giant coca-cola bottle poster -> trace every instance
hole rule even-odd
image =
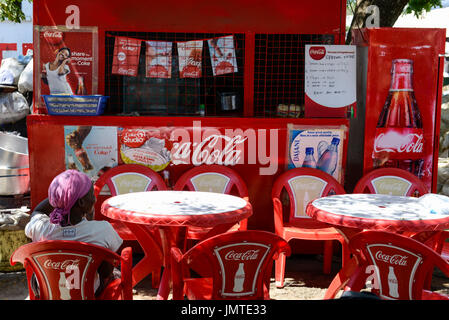
[[[83,27],[79,29],[68,29],[63,26],[35,26],[35,40],[37,43],[37,48],[35,51],[35,80],[34,82],[37,86],[37,108],[45,111],[45,105],[42,95],[88,95],[97,94],[97,89],[98,85],[97,80],[98,59],[97,54],[97,27]]]
[[[380,167],[392,167],[407,170],[422,180],[430,190],[436,187],[438,140],[437,124],[439,123],[439,116],[438,93],[441,88],[439,62],[439,54],[444,52],[445,32],[440,29],[390,29],[386,30],[369,30],[365,37],[369,42],[365,117],[364,172]]]

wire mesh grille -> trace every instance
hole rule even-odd
[[[174,33],[152,32],[130,32],[110,31],[105,34],[105,94],[110,97],[106,114],[129,114],[170,116],[177,115],[191,116],[201,114],[199,106],[205,105],[205,116],[242,116],[244,91],[246,86],[244,74],[245,52],[245,34],[233,34],[237,71],[221,75],[214,75],[211,57],[207,40],[230,35],[221,33]],[[294,106],[300,108],[301,112],[288,113],[281,116],[303,117],[304,95],[304,50],[306,44],[334,44],[333,35],[269,34],[255,34],[255,46],[254,55],[254,117],[279,117],[279,105]],[[136,60],[137,75],[133,76],[112,74],[114,59],[114,46],[116,37],[124,37],[141,40],[141,50]],[[171,78],[152,78],[146,76],[146,57],[147,45],[146,41],[165,41],[174,43],[171,49]],[[201,76],[197,78],[183,78],[179,70],[179,59],[183,58],[177,49],[180,43],[193,40],[202,41],[201,60]]]

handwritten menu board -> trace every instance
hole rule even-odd
[[[346,117],[347,107],[356,104],[356,46],[350,45],[305,45],[305,117]]]

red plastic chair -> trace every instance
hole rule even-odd
[[[157,190],[167,190],[167,186],[161,176],[150,168],[141,165],[133,164],[120,165],[110,169],[100,176],[94,185],[94,192],[97,199],[95,214],[95,220],[108,220],[122,239],[126,241],[137,241],[134,234],[141,231],[137,229],[130,230],[126,225],[119,221],[115,221],[108,218],[101,214],[101,205],[108,197],[131,192],[139,192]],[[148,238],[147,244],[142,249],[147,257],[150,257],[153,262],[152,273],[152,287],[158,287],[160,282],[160,272],[163,261],[163,256],[160,237],[156,228],[152,234],[153,238]],[[104,196],[101,192],[106,185],[109,189],[110,195]],[[133,286],[142,279],[139,274],[135,273],[135,280],[133,280]]]
[[[196,191],[211,192],[229,194],[233,194],[248,200],[248,189],[243,179],[232,169],[228,167],[220,165],[200,165],[202,166],[193,167],[182,175],[177,181],[174,187],[174,190],[181,190]],[[200,240],[210,236],[209,232],[212,228],[188,227],[187,239],[196,240]],[[242,231],[247,230],[247,219],[244,219],[230,229],[230,231]]]
[[[324,240],[324,258],[323,273],[328,274],[331,270],[333,244],[331,240],[336,240],[340,242],[342,246],[342,265],[348,260],[349,255],[345,238],[333,227],[327,224],[312,219],[306,215],[305,210],[308,203],[317,198],[333,194],[344,194],[345,190],[332,176],[318,169],[306,168],[295,168],[285,172],[276,179],[272,189],[272,196],[274,208],[274,217],[275,233],[283,238],[288,242],[293,239],[312,240]],[[275,268],[276,286],[280,288],[284,286],[284,281],[286,257],[282,255],[276,261]],[[281,198],[281,194],[284,189],[287,193],[290,205],[290,213],[285,215]]]
[[[449,276],[449,265],[439,254],[420,242],[410,238],[396,234],[378,231],[364,231],[354,236],[349,243],[349,248],[354,257],[335,277],[325,294],[325,299],[334,298],[341,289],[355,291],[361,291],[367,282],[371,283],[371,292],[376,293],[381,299],[398,300],[449,300],[449,296],[444,295],[424,289],[428,274],[436,266],[447,276]]]
[[[10,257],[10,262],[12,266],[18,262],[24,265],[26,272],[30,298],[32,300],[132,300],[132,249],[129,247],[122,249],[121,256],[103,247],[83,242],[51,240],[26,244],[18,248]],[[97,269],[104,260],[115,266],[121,265],[121,279],[116,279],[109,283],[98,298],[94,296],[94,282]],[[39,295],[37,298],[31,288],[31,278],[34,273],[39,286]]]
[[[287,242],[273,233],[264,231],[236,231],[220,234],[202,241],[183,254],[179,248],[173,247],[171,251],[171,260],[173,287],[173,300],[183,299],[185,295],[188,299],[205,300],[226,300],[231,299],[236,300],[269,299],[270,278],[274,259],[281,253],[290,256],[290,248]],[[198,271],[197,266],[201,267],[204,263],[209,266],[208,273],[200,273],[201,278],[197,276]],[[196,277],[191,276],[191,271],[196,272]]]
[[[405,170],[397,168],[379,168],[371,171],[363,176],[357,183],[352,193],[387,194],[401,196],[420,196],[429,192],[423,182],[417,177],[411,173]]]

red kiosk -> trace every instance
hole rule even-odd
[[[95,180],[103,169],[125,163],[143,163],[164,176],[172,185],[187,169],[200,164],[222,164],[232,166],[246,182],[254,213],[247,223],[250,229],[273,230],[273,212],[271,190],[274,179],[288,168],[292,130],[318,128],[340,130],[341,151],[336,178],[343,184],[349,121],[345,118],[303,118],[305,45],[344,44],[346,1],[325,0],[318,3],[287,0],[279,1],[186,1],[159,2],[78,1],[76,5],[62,0],[35,0],[33,17],[35,54],[34,75],[34,114],[27,118],[30,156],[31,196],[32,208],[46,197],[48,185],[56,174],[68,168],[76,168],[89,174]],[[108,97],[101,115],[71,115],[50,115],[47,106],[68,96],[45,102],[47,96],[53,97],[58,93],[87,96],[102,95]],[[53,84],[52,74],[58,67],[69,87],[68,92],[61,89],[62,83]],[[60,113],[70,112],[70,103]],[[72,106],[80,101],[71,100]]]

